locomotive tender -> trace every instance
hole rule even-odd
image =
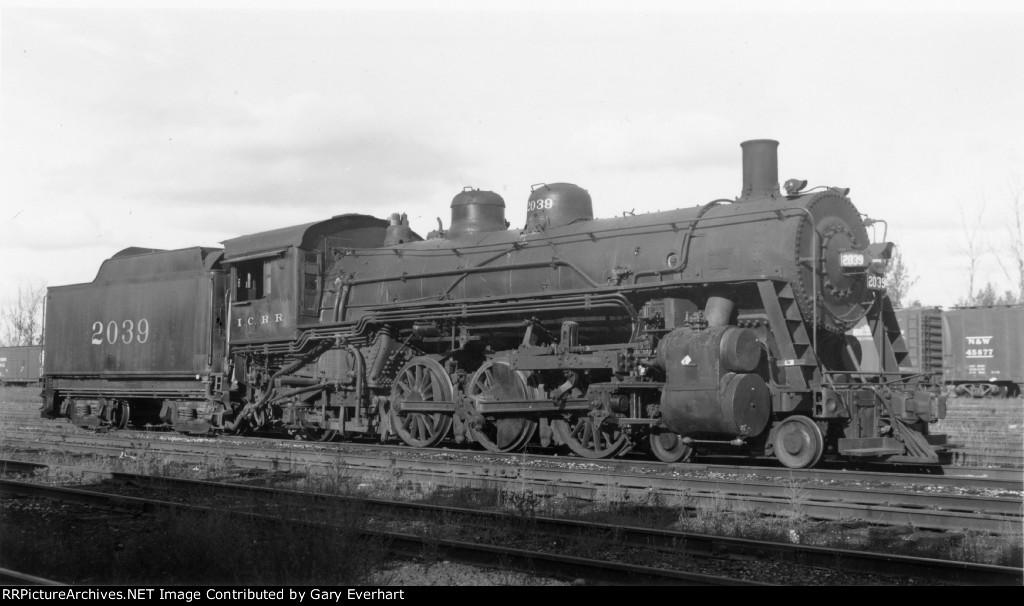
[[[682,461],[701,448],[734,446],[739,452],[775,457],[788,467],[809,467],[828,456],[938,464],[946,437],[928,435],[928,424],[945,416],[945,399],[928,379],[899,369],[908,354],[883,286],[891,243],[870,243],[865,221],[841,189],[791,180],[779,191],[776,140],[743,142],[743,188],[740,196],[691,208],[595,220],[587,191],[568,183],[535,185],[527,203],[526,227],[509,229],[503,200],[493,192],[465,189],[451,201],[451,224],[422,239],[396,213],[389,222],[358,214],[226,240],[223,249],[194,248],[175,251],[127,249],[105,262],[93,283],[49,289],[48,340],[43,415],[68,417],[79,426],[161,425],[185,432],[284,430],[307,440],[368,437],[428,448],[449,439],[499,452],[516,452],[531,443],[567,447],[583,457],[606,458],[645,448],[663,461]],[[880,371],[861,372],[844,333],[865,318],[882,362]]]

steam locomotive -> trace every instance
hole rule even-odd
[[[662,461],[677,462],[710,448],[773,457],[790,468],[814,467],[823,457],[937,464],[946,450],[945,436],[928,434],[929,424],[945,416],[945,399],[930,378],[900,370],[908,352],[883,287],[892,243],[870,243],[866,220],[839,187],[815,187],[793,178],[779,190],[776,140],[742,142],[743,189],[736,199],[716,199],[694,208],[595,220],[589,192],[568,182],[534,186],[527,202],[525,227],[510,229],[500,195],[467,188],[452,199],[450,225],[421,238],[398,213],[386,221],[358,213],[226,240],[223,249],[126,249],[103,263],[94,282],[49,289],[43,416],[64,416],[85,427],[163,426],[187,433],[285,431],[303,439],[372,438],[428,448],[450,440],[505,454],[535,443],[598,459],[645,449]],[[863,372],[844,332],[865,319],[880,361],[878,368]]]

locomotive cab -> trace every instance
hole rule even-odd
[[[231,343],[238,344],[285,340],[294,338],[297,326],[316,322],[319,316],[325,268],[334,255],[349,248],[374,248],[383,246],[388,225],[386,221],[363,215],[347,214],[324,221],[306,224],[245,236],[225,241],[224,266],[230,270],[230,300],[229,337]]]

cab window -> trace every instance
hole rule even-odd
[[[303,313],[310,315],[316,315],[319,311],[320,283],[320,265],[318,253],[310,252],[304,253],[303,274]]]
[[[254,300],[269,297],[272,292],[272,282],[271,275],[272,261],[255,260],[238,264],[235,269],[236,273],[235,286],[235,300],[240,302]]]

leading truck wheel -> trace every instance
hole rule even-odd
[[[434,360],[426,357],[418,357],[409,361],[399,372],[393,383],[392,389],[391,426],[397,434],[406,444],[416,447],[430,447],[436,445],[447,436],[452,425],[452,415],[441,412],[428,413],[414,412],[401,414],[396,411],[402,401],[439,402],[452,403],[453,386],[447,373],[441,365]]]
[[[649,441],[651,452],[661,461],[668,463],[673,463],[687,460],[693,455],[693,448],[682,441],[682,437],[678,434],[667,429],[652,429],[649,437]]]
[[[807,417],[799,416],[791,416],[782,421],[775,429],[773,442],[775,456],[786,467],[798,469],[813,467],[820,459],[824,451],[824,441],[820,430],[816,424]]]

